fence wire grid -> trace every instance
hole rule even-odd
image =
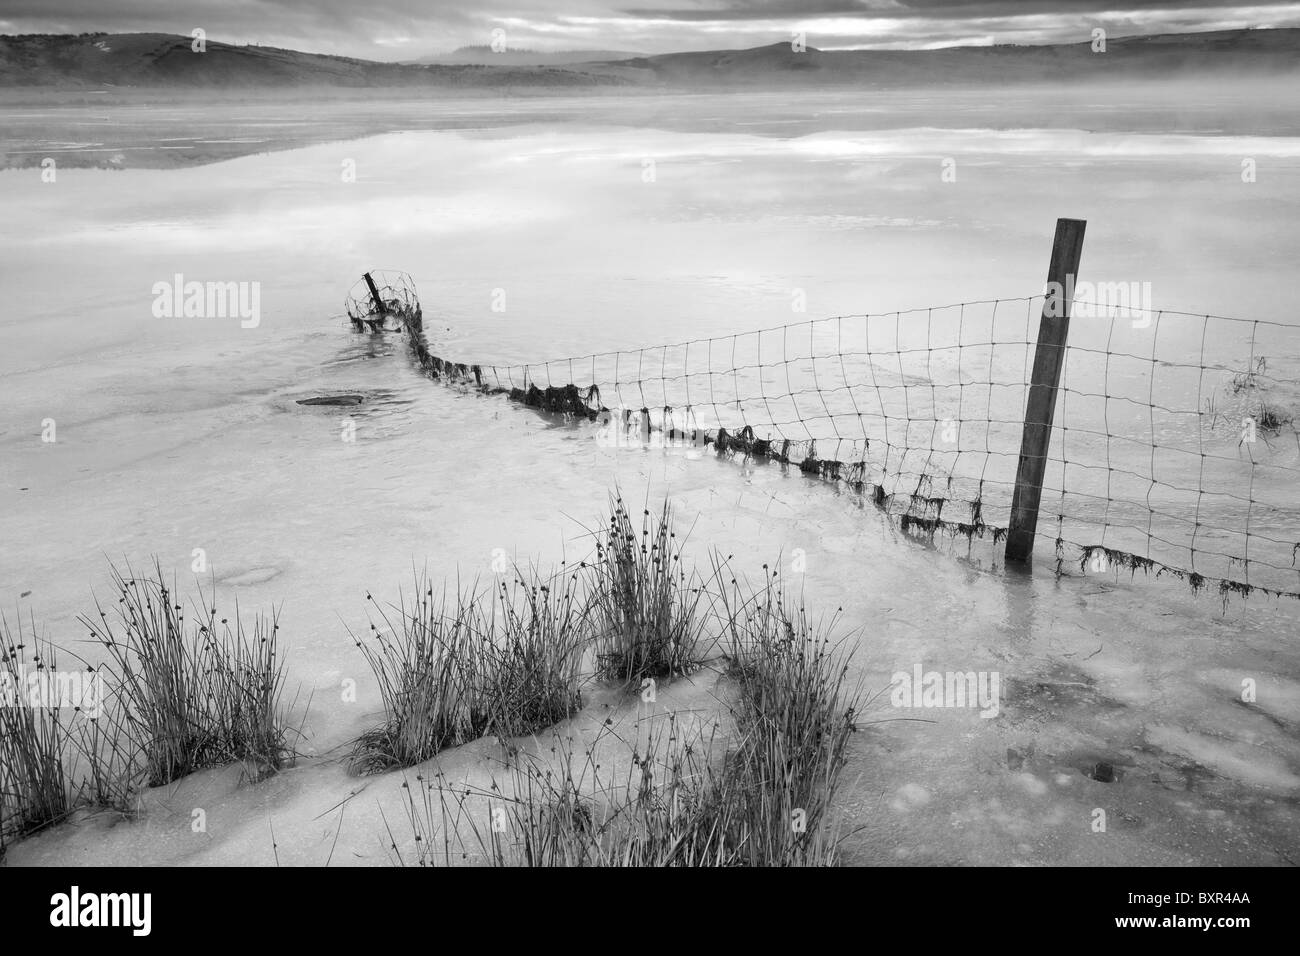
[[[1043,295],[886,313],[837,316],[724,336],[519,365],[459,364],[432,354],[416,310],[406,322],[415,356],[430,375],[512,397],[534,407],[590,419],[615,433],[716,447],[718,452],[768,457],[867,493],[909,533],[1003,539],[1009,520]],[[1108,573],[1116,568],[1180,576],[1197,590],[1213,582],[1226,597],[1256,591],[1300,597],[1300,435],[1295,424],[1300,388],[1300,325],[1170,311],[1153,311],[1075,299],[1036,529],[1060,569],[1075,561],[1082,571]]]

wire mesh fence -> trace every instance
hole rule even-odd
[[[1300,481],[1300,441],[1295,422],[1300,386],[1300,326],[1179,312],[1115,309],[1084,302],[1085,319],[1072,325],[1049,470],[1052,498],[1045,487],[1043,510],[1052,512],[1057,537],[1083,546],[1086,560],[1102,570],[1109,564],[1182,571],[1196,588],[1213,579],[1225,593],[1256,588],[1291,593],[1300,592]]]
[[[816,319],[732,335],[520,365],[457,364],[431,353],[417,318],[408,324],[416,357],[430,374],[517,399],[537,408],[593,420],[610,439],[711,446],[720,453],[767,457],[866,493],[910,533],[1002,540],[1009,524],[1043,295],[889,313]],[[1049,548],[1059,570],[1074,562],[1084,571],[1111,573],[1115,568],[1180,576],[1197,589],[1212,583],[1226,596],[1258,590],[1300,597],[1300,435],[1293,420],[1300,391],[1300,326],[1075,300],[1039,512],[1039,553]]]

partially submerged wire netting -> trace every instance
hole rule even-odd
[[[1002,540],[1008,523],[1043,297],[1032,296],[886,314],[833,317],[722,337],[517,366],[456,364],[430,353],[418,314],[406,323],[417,359],[430,374],[547,410],[597,421],[602,428],[788,463],[808,474],[845,482],[899,519],[904,531]],[[1300,439],[1294,421],[1300,386],[1300,326],[1075,302],[1038,520],[1039,551],[1098,573],[1120,568],[1176,574],[1198,589],[1213,581],[1225,596],[1258,589],[1300,597]]]
[[[1293,594],[1300,590],[1300,437],[1295,422],[1300,393],[1300,326],[1167,311],[1121,309],[1079,301],[1072,321],[1038,530],[1084,546],[1081,563],[1097,570],[1116,564],[1134,569],[1179,570],[1197,589],[1214,579],[1225,596],[1256,588]],[[1054,529],[1046,522],[1054,511]]]
[[[407,313],[419,313],[420,305],[413,278],[406,273],[398,271],[374,270],[357,282],[349,291],[345,299],[345,310],[354,327],[359,329],[366,327],[373,331],[384,328],[400,329]],[[373,283],[373,288],[367,281],[367,276]]]

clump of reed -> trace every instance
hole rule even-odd
[[[120,696],[120,723],[109,731],[98,731],[97,747],[110,759],[129,764],[128,746],[139,746],[148,784],[157,787],[199,770],[238,761],[253,766],[258,777],[281,768],[290,754],[280,701],[285,673],[277,652],[278,616],[257,615],[250,632],[239,618],[238,606],[233,620],[219,615],[213,596],[199,591],[190,621],[158,563],[151,576],[137,577],[112,568],[116,605],[111,615],[97,601],[97,617],[80,619],[110,658],[108,670]],[[100,786],[111,786],[112,772],[101,773]]]
[[[703,638],[704,618],[699,607],[706,588],[682,562],[682,546],[676,539],[670,506],[666,501],[657,516],[643,508],[639,530],[622,497],[616,494],[611,496],[609,520],[597,535],[596,552],[591,566],[590,595],[593,611],[597,672],[602,678],[629,681],[647,678],[665,678],[687,674],[698,666],[704,654]]]
[[[501,866],[521,855],[527,866],[580,866],[593,864],[599,858],[591,790],[600,785],[581,778],[596,771],[593,763],[576,764],[569,744],[557,767],[547,766],[534,757],[522,757],[510,766],[511,798],[501,792],[479,791],[467,786],[454,786],[440,773],[431,778],[416,775],[414,791],[406,781],[402,785],[407,791],[406,820],[414,837],[414,855],[410,862],[420,866],[451,865],[471,861]],[[407,863],[390,829],[390,849],[398,866]]]
[[[407,824],[414,838],[414,854],[404,854],[389,829],[395,862],[440,866],[468,860],[500,866],[730,866],[831,865],[841,837],[832,810],[863,699],[848,680],[848,658],[828,638],[836,620],[815,622],[764,567],[763,585],[752,592],[731,577],[727,561],[715,558],[710,576],[702,581],[684,567],[670,508],[642,511],[640,526],[616,492],[593,559],[567,578],[559,597],[519,575],[489,601],[474,589],[437,602],[425,580],[414,614],[400,607],[401,626],[372,627],[374,647],[361,646],[380,682],[386,723],[359,741],[356,756],[363,770],[418,764],[444,748],[497,731],[499,736],[521,736],[558,722],[577,710],[583,638],[592,645],[596,678],[625,681],[683,675],[702,665],[707,648],[722,644],[734,700],[731,732],[720,742],[717,729],[684,725],[670,712],[644,740],[624,741],[608,726],[585,748],[560,735],[546,754],[511,748],[504,776],[481,788],[449,782],[440,772],[407,784]],[[625,777],[615,780],[602,770],[600,750],[612,738],[632,755]]]
[[[0,856],[9,841],[61,821],[79,807],[108,808],[127,812],[141,777],[134,745],[125,737],[120,707],[107,695],[102,672],[79,661],[75,670],[60,669],[58,647],[37,637],[34,620],[26,635],[20,617],[16,631],[0,616]]]
[[[431,583],[422,575],[416,579],[416,597],[408,608],[405,597],[392,610],[396,620],[371,597],[380,623],[370,624],[370,641],[355,640],[378,681],[384,712],[383,723],[360,737],[353,747],[352,768],[366,774],[416,764],[443,750],[492,733],[503,739],[528,734],[564,719],[580,708],[583,652],[587,632],[586,611],[580,599],[577,575],[565,570],[548,577],[532,569],[517,570],[511,580],[484,592],[476,586],[435,597]]]
[[[703,658],[705,617],[700,606],[707,590],[684,565],[667,503],[656,519],[645,508],[639,535],[629,510],[615,494],[606,526],[596,533],[595,558],[546,577],[537,568],[515,569],[512,578],[491,589],[470,588],[437,594],[425,575],[417,576],[415,597],[387,610],[377,607],[367,640],[354,639],[378,681],[384,714],[382,723],[359,737],[351,754],[353,771],[368,773],[414,765],[447,748],[492,734],[504,739],[532,733],[563,720],[578,709],[584,662],[590,647],[598,677],[628,681],[688,674]]]
[[[416,598],[409,608],[404,594],[395,610],[398,618],[397,627],[369,594],[367,600],[376,603],[380,623],[370,623],[370,642],[353,637],[378,681],[384,708],[384,723],[363,735],[354,745],[353,768],[360,772],[374,772],[417,763],[445,748],[475,739],[484,721],[482,658],[477,654],[479,635],[475,595],[457,593],[450,607],[445,592],[435,599],[432,587],[418,578]]]
[[[602,727],[593,743],[580,750],[570,738],[558,738],[547,754],[514,754],[502,780],[481,788],[453,784],[443,777],[417,778],[418,799],[408,786],[407,821],[415,843],[413,863],[437,866],[469,861],[498,866],[821,866],[834,864],[840,837],[831,807],[841,781],[849,740],[863,701],[848,683],[848,657],[833,648],[823,628],[781,591],[772,575],[758,591],[745,595],[737,583],[720,595],[730,673],[736,693],[731,734],[719,739],[717,726],[684,725],[671,712],[643,739],[624,741],[610,728]],[[633,751],[625,778],[616,781],[602,771],[601,747],[610,738]],[[390,830],[392,854],[399,865],[407,862]]]
[[[718,734],[719,724],[679,726],[676,716],[669,716],[666,729],[650,735],[645,745],[633,755],[632,765],[637,776],[634,788],[630,783],[623,791],[623,803],[611,817],[610,837],[601,865],[623,867],[714,867],[738,865],[740,857],[735,837],[740,828],[736,817],[747,805],[735,799],[735,779],[728,771],[728,755]]]
[[[75,805],[77,793],[72,766],[77,752],[69,718],[60,702],[32,692],[29,675],[38,683],[57,668],[56,650],[51,644],[38,640],[33,622],[31,636],[25,638],[20,618],[16,635],[11,631],[7,620],[0,618],[0,854],[9,840],[63,819]],[[31,657],[28,661],[28,641],[31,641]]]
[[[505,738],[529,734],[564,720],[581,708],[581,685],[584,651],[588,631],[587,610],[581,599],[578,575],[564,570],[544,580],[534,568],[499,585],[487,629],[493,638],[488,647],[491,707],[486,732]]]
[[[408,791],[405,810],[415,849],[408,859],[389,828],[390,854],[397,865],[446,866],[469,862],[494,866],[710,866],[732,858],[718,810],[727,805],[715,795],[716,778],[709,764],[713,731],[679,727],[677,716],[669,715],[639,743],[621,780],[604,770],[598,755],[607,741],[624,744],[615,731],[603,726],[590,745],[581,748],[573,738],[556,736],[547,752],[514,754],[507,764],[503,782],[494,779],[486,789],[454,784],[440,774],[401,785]]]
[[[773,571],[758,590],[742,598],[738,585],[723,591],[720,605],[727,610],[726,643],[731,675],[739,685],[739,701],[734,713],[738,741],[731,755],[730,773],[739,780],[738,791],[748,805],[740,815],[745,833],[736,839],[750,865],[818,865],[832,862],[838,841],[830,809],[841,779],[850,737],[864,703],[859,687],[848,685],[849,655],[836,649],[827,635],[835,628],[835,617],[823,625],[810,619],[804,606],[796,603],[779,585]]]

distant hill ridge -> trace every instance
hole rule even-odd
[[[925,50],[822,50],[811,47],[797,53],[787,41],[744,50],[678,53],[631,59],[604,66],[606,71],[639,83],[654,82],[670,85],[749,85],[778,77],[788,83],[883,86],[934,83],[1045,82],[1055,80],[1175,76],[1226,71],[1293,74],[1300,69],[1300,29],[1221,31],[1114,38],[1107,39],[1105,52],[1094,52],[1090,41],[1072,44],[968,46]]]
[[[586,50],[540,51],[522,48],[497,51],[489,45],[471,45],[461,47],[450,53],[423,57],[409,62],[416,64],[473,64],[491,66],[514,65],[541,65],[562,66],[596,62],[609,62],[644,57],[644,53],[610,50]]]
[[[1291,76],[1300,71],[1300,29],[1222,31],[1110,38],[1104,53],[1093,52],[1090,43],[956,47],[932,50],[793,50],[787,41],[750,49],[676,53],[648,56],[602,51],[574,51],[564,54],[457,52],[462,62],[392,63],[208,40],[205,53],[192,52],[190,37],[165,34],[0,35],[0,83],[11,86],[72,88],[107,87],[276,88],[299,86],[378,87],[573,87],[640,86],[651,87],[779,89],[795,86],[880,87],[935,84],[1045,82],[1070,80],[1181,77],[1237,71]],[[565,60],[568,56],[591,57],[580,62]],[[490,58],[515,56],[517,63]]]
[[[125,86],[222,88],[271,88],[315,85],[349,87],[472,86],[512,85],[539,86],[616,85],[620,78],[542,67],[487,69],[468,65],[414,65],[380,62],[341,56],[309,53],[264,46],[232,45],[208,39],[204,53],[193,52],[191,37],[166,34],[89,34],[0,36],[0,82],[6,85],[56,87]]]

